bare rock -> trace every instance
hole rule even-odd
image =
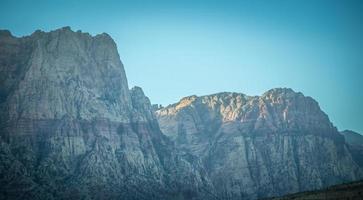
[[[204,193],[197,188],[211,187],[211,183],[201,175],[204,169],[196,161],[190,160],[176,151],[172,142],[161,133],[149,100],[138,86],[129,90],[124,68],[119,58],[115,42],[105,33],[94,36],[80,31],[74,32],[68,26],[51,32],[36,31],[30,36],[19,38],[14,37],[7,31],[0,31],[0,160],[0,169],[1,199],[165,199],[169,199],[173,197],[204,198]]]
[[[328,116],[320,110],[318,103],[312,98],[285,88],[276,88],[268,91],[261,96],[249,96],[238,93],[221,93],[199,97],[195,96],[185,97],[177,103],[155,111],[162,131],[166,135],[175,142],[179,150],[187,152],[201,159],[216,189],[216,193],[223,199],[253,199],[321,188],[330,185],[362,178],[362,169],[355,163],[350,150],[343,138],[329,120]]]

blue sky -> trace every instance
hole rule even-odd
[[[16,36],[28,35],[38,28],[47,31],[66,26],[94,34],[106,32],[112,36],[117,44],[121,59],[124,63],[130,87],[137,85],[142,87],[153,103],[166,105],[177,101],[182,97],[194,94],[201,95],[225,91],[240,92],[251,95],[260,95],[269,89],[276,87],[290,87],[316,99],[335,125],[341,130],[349,129],[363,133],[363,77],[363,1],[335,0],[310,0],[220,1],[208,0],[160,1],[156,0],[142,1],[94,1],[90,0],[60,1],[8,1],[0,0],[0,29],[8,29]]]

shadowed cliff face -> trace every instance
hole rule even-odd
[[[344,130],[346,131],[342,131],[341,133],[344,137],[348,145],[349,149],[351,152],[352,156],[357,163],[362,169],[363,165],[363,137],[361,134],[348,130]]]
[[[0,143],[0,199],[152,199],[168,199],[172,197],[203,198],[202,188],[210,190],[211,183],[203,175],[204,171],[200,163],[189,159],[188,155],[180,155],[169,140],[161,132],[149,101],[140,88],[128,89],[127,79],[114,42],[107,34],[92,36],[86,33],[74,32],[66,27],[50,32],[37,31],[30,36],[19,38],[14,37],[7,31],[0,31]]]
[[[311,98],[295,92],[290,89],[273,89],[260,96],[248,96],[237,93],[221,93],[199,97],[195,96],[186,97],[177,103],[155,111],[163,133],[173,140],[179,149],[192,154],[202,159],[209,176],[216,187],[216,193],[224,199],[257,198],[269,196],[276,196],[289,193],[315,189],[342,182],[356,180],[363,177],[361,170],[352,157],[343,137],[339,134],[326,115],[320,109],[318,103]]]
[[[129,113],[132,108],[126,77],[122,64],[119,59],[115,43],[107,34],[101,34],[94,37],[88,34],[79,32],[75,33],[66,27],[49,33],[37,31],[28,37],[16,38],[9,36],[1,36],[1,83],[2,99],[12,103],[4,106],[6,112],[4,116],[11,120],[20,118],[39,119],[59,119],[66,115],[73,118],[83,119],[106,118],[117,121],[129,122]]]

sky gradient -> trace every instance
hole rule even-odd
[[[37,29],[48,31],[70,25],[73,31],[80,30],[94,34],[105,32],[112,36],[117,44],[121,59],[124,64],[130,87],[140,85],[152,102],[165,105],[176,102],[182,97],[194,94],[203,95],[224,91],[239,92],[251,95],[260,95],[271,88],[280,87],[288,87],[312,97],[318,101],[323,111],[327,113],[339,130],[349,129],[363,133],[363,13],[363,1],[335,0],[314,0],[218,1],[208,0],[160,1],[156,0],[142,1],[85,1],[8,1],[0,0],[0,29],[8,29],[16,36],[29,35]]]

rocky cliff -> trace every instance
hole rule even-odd
[[[359,133],[349,130],[345,130],[340,132],[344,137],[346,141],[347,144],[355,146],[353,145],[363,145],[363,135]]]
[[[138,199],[205,198],[203,190],[211,190],[211,183],[203,176],[204,170],[199,162],[191,160],[187,154],[178,154],[171,141],[162,134],[149,101],[140,88],[129,89],[124,69],[118,55],[116,45],[109,35],[104,33],[95,36],[85,33],[72,31],[68,26],[51,32],[36,31],[32,35],[19,38],[12,36],[9,31],[0,31],[0,186],[0,199]]]
[[[191,96],[165,108],[152,105],[139,86],[129,89],[124,69],[118,55],[116,45],[110,36],[104,33],[95,36],[65,27],[51,32],[36,31],[32,35],[19,38],[8,32],[0,29],[0,199],[149,199],[253,199],[315,189],[342,182],[356,180],[363,177],[361,169],[352,157],[352,150],[313,99],[288,89],[273,89],[260,96],[249,96],[237,93],[222,93],[201,97]]]
[[[211,180],[216,187],[216,194],[222,199],[260,198],[268,196],[278,196],[284,194],[316,189],[330,185],[362,178],[362,171],[353,159],[343,137],[332,124],[326,114],[321,111],[317,102],[301,93],[297,93],[290,89],[280,88],[268,91],[261,96],[249,96],[238,93],[221,93],[199,97],[195,96],[185,97],[175,104],[157,110],[156,114],[163,133],[173,140],[181,152],[187,152],[201,159]]]
[[[357,164],[362,168],[363,168],[363,135],[360,134],[350,130],[345,130],[340,133],[344,136],[344,137],[352,155]]]

